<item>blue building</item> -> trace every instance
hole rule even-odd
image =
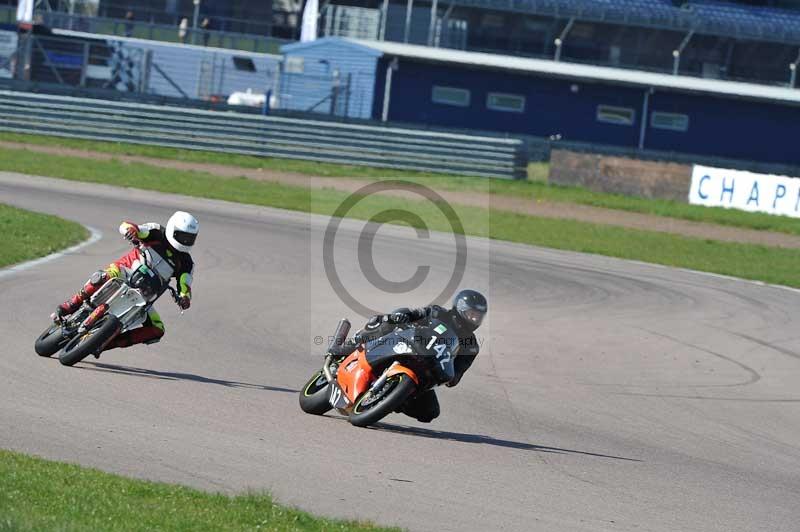
[[[373,106],[378,60],[384,55],[381,51],[341,38],[327,38],[314,41],[284,45],[281,49],[284,58],[279,85],[279,107],[299,111],[311,111],[347,117],[368,119],[373,117]]]
[[[349,98],[338,98],[347,101],[348,111],[334,110],[337,115],[439,127],[468,129],[562,139],[777,163],[800,164],[800,152],[794,144],[800,127],[800,91],[789,88],[636,71],[622,69],[385,42],[328,38],[283,46],[284,62],[280,85],[285,109],[310,110],[314,102],[330,98],[331,85],[324,82],[326,73],[335,71],[338,80],[351,76]]]

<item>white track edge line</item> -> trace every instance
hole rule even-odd
[[[76,252],[86,247],[95,243],[101,239],[103,235],[101,231],[89,226],[84,226],[90,233],[89,238],[71,247],[40,258],[17,264],[0,270],[0,279],[10,276],[29,269],[52,261]]]

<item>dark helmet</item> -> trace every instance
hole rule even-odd
[[[480,326],[488,309],[487,301],[485,297],[477,291],[467,289],[459,292],[455,297],[453,301],[453,309],[468,327],[474,330]]]

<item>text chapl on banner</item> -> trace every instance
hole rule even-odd
[[[800,218],[800,179],[770,174],[761,174],[745,171],[725,169],[695,165],[693,169],[689,198],[689,203],[703,206],[732,208],[754,212],[761,212]]]

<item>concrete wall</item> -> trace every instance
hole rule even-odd
[[[584,187],[597,191],[649,198],[667,199],[687,202],[690,187],[692,166],[684,164],[639,160],[630,158],[574,152],[561,149],[553,149],[551,155],[549,182],[555,184]]]

